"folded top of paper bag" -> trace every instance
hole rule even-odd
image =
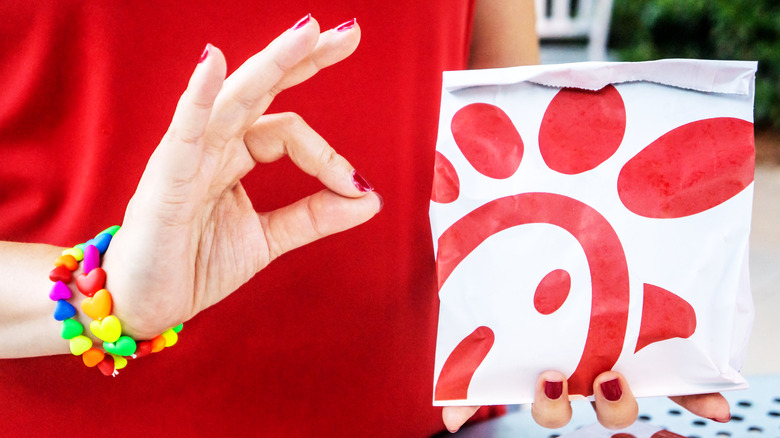
[[[757,63],[753,61],[731,61],[676,59],[662,60],[632,63],[610,62],[590,62],[566,64],[516,67],[505,69],[481,70],[469,70],[445,72],[444,88],[448,91],[483,85],[504,85],[527,81],[553,87],[568,87],[592,90],[599,90],[609,84],[644,81],[699,91],[745,95],[749,94]]]

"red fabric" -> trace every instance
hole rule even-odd
[[[431,407],[433,362],[438,305],[427,211],[429,201],[442,70],[464,68],[472,7],[469,0],[355,2],[338,0],[283,2],[253,1],[235,7],[233,2],[85,2],[74,0],[38,3],[12,0],[0,4],[0,239],[71,245],[120,220],[148,158],[167,127],[177,101],[205,44],[210,42],[224,50],[230,71],[309,11],[326,30],[356,16],[364,31],[361,45],[352,57],[278,97],[270,111],[297,111],[368,179],[385,199],[384,210],[368,224],[284,255],[232,296],[188,322],[176,347],[130,364],[117,378],[106,378],[69,356],[0,361],[0,428],[5,436],[77,434],[204,436],[427,436],[442,429],[440,409]],[[319,183],[285,162],[257,168],[243,181],[258,210],[276,208],[320,189]]]

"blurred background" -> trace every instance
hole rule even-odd
[[[780,0],[615,0],[609,32],[608,51],[616,60],[633,61],[680,57],[684,58],[750,60],[758,61],[758,73],[756,79],[755,116],[757,132],[757,160],[762,163],[780,164]]]
[[[537,28],[542,44],[542,64],[588,61],[642,61],[665,58],[684,58],[759,61],[756,81],[755,114],[758,163],[780,164],[780,1],[776,0],[536,0]]]

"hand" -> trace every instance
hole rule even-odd
[[[607,429],[622,429],[628,427],[636,421],[638,414],[638,405],[624,377],[615,371],[608,371],[599,375],[593,382],[594,400],[593,404],[599,423]],[[569,401],[567,383],[564,375],[554,371],[546,371],[539,375],[536,383],[534,402],[532,406],[532,416],[539,425],[548,428],[561,428],[568,424],[572,415],[571,405]],[[729,403],[720,393],[673,397],[669,398],[694,414],[720,422],[727,422],[730,418]],[[457,407],[444,407],[443,418],[445,425],[449,431],[456,432],[480,407],[459,406]]]
[[[381,209],[381,199],[341,156],[295,114],[263,115],[276,94],[313,76],[316,72],[349,56],[357,47],[360,37],[359,26],[320,33],[317,21],[310,18],[297,28],[287,30],[225,80],[226,62],[220,50],[209,45],[178,104],[171,125],[152,156],[126,211],[122,228],[115,236],[102,264],[109,275],[107,285],[114,298],[114,313],[123,323],[123,332],[139,339],[149,339],[223,299],[280,255],[320,238],[364,223]],[[276,211],[256,213],[239,180],[258,164],[274,161],[286,155],[304,172],[319,179],[327,188]],[[268,196],[273,196],[273,187],[269,187]]]

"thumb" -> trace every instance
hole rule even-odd
[[[463,424],[475,414],[479,408],[479,406],[448,406],[443,408],[442,417],[446,428],[453,433],[457,432]]]

